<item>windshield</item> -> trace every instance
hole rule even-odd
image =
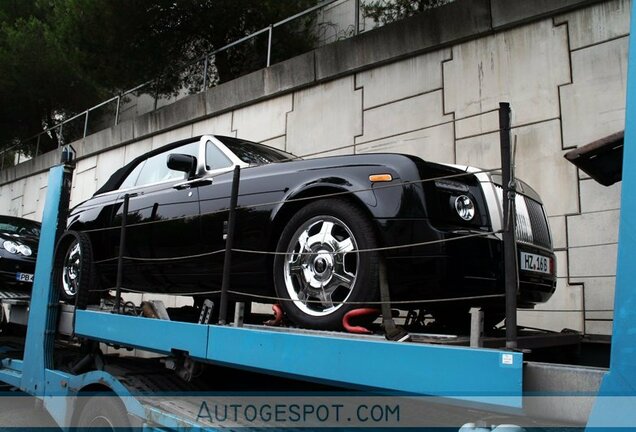
[[[6,216],[0,216],[0,233],[16,234],[23,235],[27,235],[32,236],[39,237],[40,233],[40,224],[36,222],[25,219]]]
[[[216,136],[228,149],[244,162],[254,165],[259,165],[277,162],[282,162],[299,159],[297,156],[265,145],[230,137],[222,136]]]

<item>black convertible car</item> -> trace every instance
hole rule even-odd
[[[242,166],[234,248],[280,254],[236,252],[231,271],[231,289],[236,292],[283,298],[282,307],[296,324],[316,328],[339,328],[344,313],[365,303],[378,300],[378,262],[385,259],[392,300],[433,300],[454,298],[459,300],[405,304],[405,309],[425,309],[441,321],[452,321],[475,304],[489,309],[491,319],[501,318],[504,298],[491,295],[503,293],[502,239],[496,232],[502,227],[502,193],[500,176],[470,169],[427,162],[415,156],[396,154],[372,154],[330,157],[304,160],[267,146],[230,137],[207,135],[173,143],[145,154],[118,170],[90,199],[71,210],[67,228],[75,232],[63,238],[56,253],[60,270],[57,279],[63,299],[71,300],[78,292],[78,274],[91,271],[90,254],[96,264],[90,284],[103,290],[114,286],[124,195],[130,195],[126,249],[126,256],[153,260],[125,260],[122,286],[134,290],[194,296],[198,300],[213,296],[220,288],[224,254],[205,254],[224,249],[233,166]],[[555,290],[555,262],[547,220],[539,197],[530,187],[519,181],[517,201],[518,239],[520,275],[519,305],[526,308],[547,300]],[[463,237],[471,234],[483,235],[454,241],[377,251],[373,249]],[[178,260],[156,260],[156,258],[185,257]]]
[[[0,215],[0,290],[8,290],[12,291],[16,288],[21,291],[30,290],[33,282],[37,249],[40,233],[40,223],[22,218]]]

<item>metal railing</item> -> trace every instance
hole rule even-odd
[[[258,68],[271,66],[275,31],[278,28],[314,13],[323,13],[322,21],[316,21],[314,28],[317,39],[314,49],[332,41],[354,36],[361,32],[360,9],[361,0],[324,0],[316,5],[296,14],[256,31],[211,52],[181,68],[181,74],[186,73],[194,67],[202,71],[200,79],[201,84],[197,91],[184,87],[178,90],[175,95],[166,97],[157,91],[157,84],[162,77],[151,80],[116,95],[69,118],[65,119],[33,136],[9,146],[0,152],[0,170],[39,155],[42,147],[42,141],[57,139],[57,147],[84,138],[88,135],[118,124],[124,115],[131,118],[146,113],[191,94],[203,92],[219,82],[210,79],[211,69],[217,56],[239,45],[252,42],[259,36],[267,35],[266,51],[263,64]],[[352,31],[344,31],[340,28],[342,23],[329,22],[329,9],[333,9],[353,7],[353,23],[344,25]],[[327,27],[332,28],[334,35],[328,42],[323,30]],[[128,114],[134,107],[134,113]],[[145,101],[147,108],[142,107]],[[101,109],[106,112],[97,113]],[[137,97],[136,103],[132,102]]]
[[[312,24],[316,43],[311,49],[317,48],[326,44],[351,37],[382,24],[362,16],[363,6],[367,0],[323,0],[314,6],[245,36],[184,65],[178,73],[183,77],[191,77],[194,69],[201,72],[195,83],[200,83],[199,87],[185,84],[170,96],[158,91],[163,75],[115,95],[109,99],[67,118],[29,138],[16,140],[0,151],[0,170],[39,155],[43,147],[49,148],[53,146],[42,145],[44,141],[57,141],[57,147],[84,138],[89,135],[119,124],[122,119],[134,118],[192,94],[203,92],[221,82],[220,77],[211,70],[215,65],[216,57],[242,44],[253,43],[260,36],[267,36],[263,61],[251,70],[241,70],[242,75],[302,53],[298,52],[286,53],[284,58],[273,59],[275,42],[274,38],[276,29],[314,13],[324,15]],[[446,0],[446,4],[455,0]],[[230,75],[229,80],[236,78]]]

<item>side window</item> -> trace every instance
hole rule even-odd
[[[167,166],[168,155],[175,153],[186,154],[198,157],[199,142],[195,142],[171,149],[153,156],[140,163],[129,175],[120,186],[120,190],[134,186],[141,186],[156,183],[173,179],[185,179],[186,174],[182,172],[169,169]]]
[[[209,140],[206,144],[206,170],[214,170],[229,167],[233,165],[231,160],[215,145]]]
[[[125,179],[119,187],[119,189],[127,189],[132,187],[135,185],[141,171],[146,161],[143,161],[137,165],[133,170]]]

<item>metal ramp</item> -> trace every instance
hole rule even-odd
[[[3,290],[1,291],[0,292],[0,302],[2,302],[6,300],[30,300],[31,296],[30,293],[26,293],[18,291],[15,291]]]

